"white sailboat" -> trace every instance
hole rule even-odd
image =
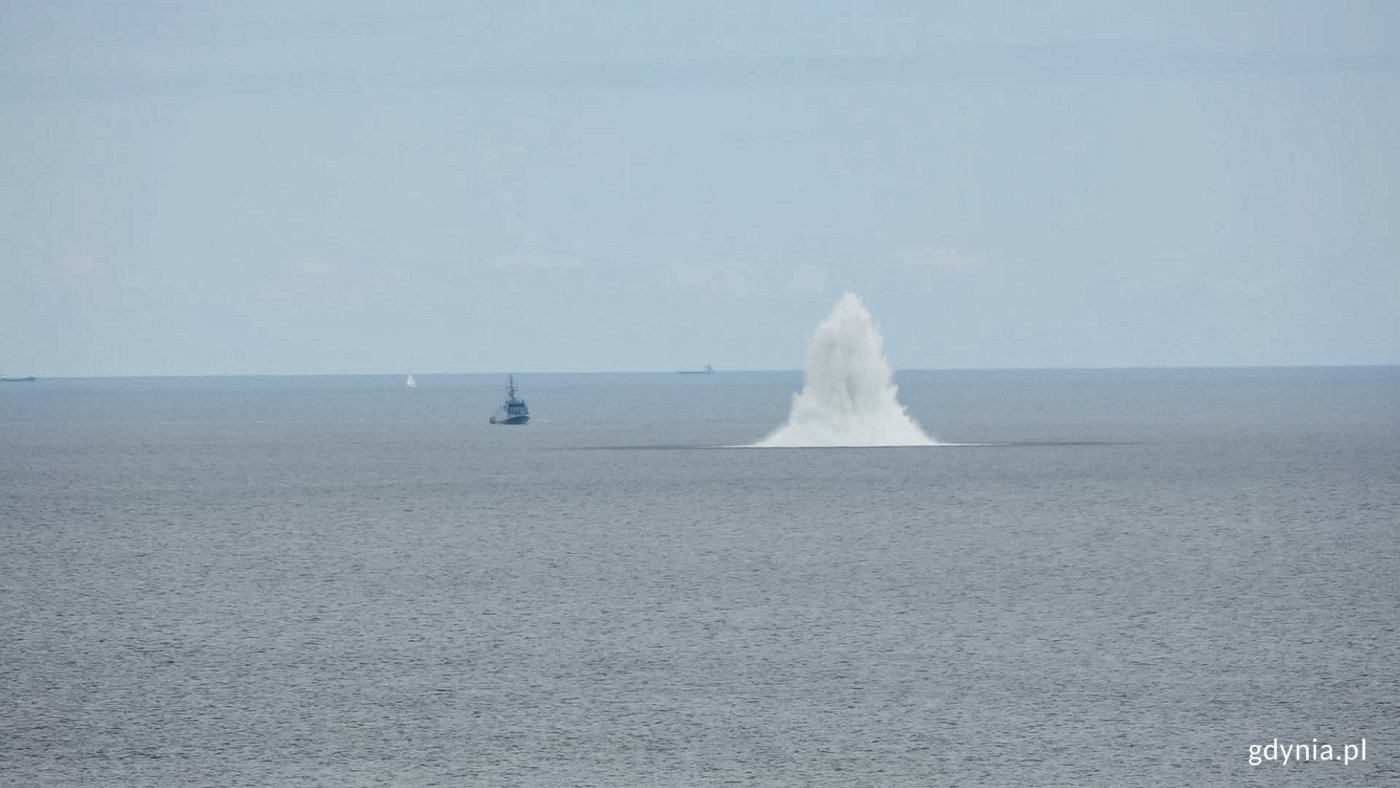
[[[409,373],[407,376],[405,384],[407,388],[416,388],[417,384],[413,374]]]

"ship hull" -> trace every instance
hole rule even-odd
[[[506,418],[500,418],[492,416],[489,423],[500,425],[523,425],[528,423],[530,416],[517,416]]]

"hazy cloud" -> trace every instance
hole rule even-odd
[[[902,278],[909,282],[925,285],[951,281],[965,281],[984,277],[991,271],[984,257],[972,251],[948,246],[920,245],[904,247],[895,254]]]
[[[807,296],[827,294],[831,292],[832,288],[827,270],[816,266],[804,265],[791,268],[780,288],[784,294],[798,296]]]
[[[753,295],[763,289],[763,271],[754,265],[735,262],[694,262],[674,260],[667,267],[668,281],[673,288],[693,294],[726,298],[739,298]]]
[[[578,270],[584,267],[580,260],[570,257],[524,252],[519,252],[490,258],[486,264],[493,271],[522,274],[555,273]]]
[[[261,289],[261,297],[264,304],[281,310],[338,311],[361,308],[396,296],[408,281],[408,272],[401,265],[372,262],[342,263],[319,258],[306,258],[290,263],[264,279]]]
[[[94,284],[106,280],[108,272],[105,266],[98,261],[96,257],[90,254],[72,254],[60,258],[55,266],[57,274],[64,283],[71,286],[82,287]]]

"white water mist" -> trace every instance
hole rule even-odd
[[[883,351],[883,339],[858,296],[846,292],[815,331],[809,348],[803,390],[794,396],[790,416],[784,425],[755,445],[761,447],[906,446],[936,445],[936,441],[926,434],[899,403],[891,369]]]

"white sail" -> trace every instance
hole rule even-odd
[[[408,374],[406,381],[406,387],[411,388],[416,388],[417,386],[416,380],[412,374]]]

